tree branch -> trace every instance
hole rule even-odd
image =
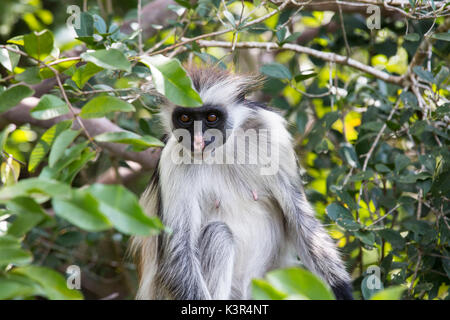
[[[39,99],[35,97],[30,97],[25,99],[17,106],[5,112],[0,114],[0,125],[3,125],[2,121],[4,121],[18,125],[29,123],[29,124],[44,128],[48,128],[59,122],[72,118],[73,117],[69,114],[47,120],[40,120],[33,118],[30,114],[30,110],[38,104]],[[155,168],[158,160],[159,159],[160,149],[153,148],[140,152],[127,151],[127,146],[122,144],[110,143],[98,143],[101,147],[107,150],[116,157],[121,159],[134,161],[142,165],[143,168],[147,170]],[[124,131],[117,125],[105,118],[93,119],[80,119],[80,120],[93,137],[94,136],[107,132],[111,132]],[[73,129],[79,129],[79,124],[76,122],[73,123]]]
[[[257,48],[269,50],[290,50],[299,53],[303,53],[327,61],[349,66],[371,75],[387,82],[403,86],[405,86],[410,82],[405,76],[396,76],[367,65],[351,58],[333,53],[329,52],[324,52],[313,49],[295,44],[287,43],[281,46],[272,42],[240,42],[235,44],[237,48]],[[230,48],[231,44],[229,42],[219,41],[198,40],[197,42],[200,47],[217,47]]]
[[[380,7],[380,12],[383,17],[391,16],[396,17],[404,17],[416,20],[427,19],[431,19],[435,18],[435,13],[440,13],[439,16],[444,16],[449,14],[448,10],[445,6],[447,2],[445,1],[434,1],[436,10],[433,10],[429,1],[424,1],[415,5],[414,10],[412,10],[409,0],[360,0],[356,1],[330,0],[316,0],[311,2],[303,1],[291,1],[289,7],[293,7],[304,6],[304,11],[330,11],[339,12],[339,5],[344,13],[358,13],[367,16],[367,8],[374,5]],[[278,5],[281,1],[270,1],[273,3]],[[410,11],[406,12],[406,8],[410,9]],[[421,13],[425,11],[428,13]]]

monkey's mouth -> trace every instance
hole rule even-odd
[[[191,156],[207,154],[208,153],[214,153],[216,146],[209,146],[213,143],[216,142],[216,138],[217,137],[213,136],[208,140],[206,140],[202,138],[195,137],[189,142],[185,142],[182,136],[178,137],[178,142],[182,145],[184,149],[189,150],[191,154]]]
[[[191,152],[195,155],[202,154],[202,155],[210,152],[214,152],[215,148],[215,146],[209,147],[212,143],[216,141],[216,140],[214,136],[213,136],[208,140],[204,140],[203,137],[200,140],[198,137],[196,141],[195,137],[196,138],[195,136],[194,139],[191,144]]]

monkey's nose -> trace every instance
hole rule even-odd
[[[194,148],[194,152],[199,152],[203,151],[203,150],[205,146],[205,142],[203,138],[203,136],[199,135],[195,135],[194,138],[194,145],[193,143]]]

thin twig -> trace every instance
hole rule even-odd
[[[410,81],[403,76],[394,76],[370,66],[348,57],[329,52],[324,52],[295,44],[287,43],[280,46],[276,43],[272,42],[238,42],[236,45],[237,48],[258,48],[268,50],[290,50],[295,52],[307,54],[323,60],[349,66],[369,74],[384,81],[400,85],[408,85]],[[230,48],[230,43],[225,41],[198,40],[197,37],[188,39],[184,38],[185,42],[197,41],[198,45],[202,47],[217,47]]]
[[[79,117],[74,110],[72,105],[68,98],[64,88],[61,81],[59,71],[50,65],[45,63],[42,61],[29,55],[21,50],[12,48],[4,45],[0,45],[0,47],[8,50],[17,54],[19,54],[28,58],[43,66],[48,68],[54,73],[57,84],[65,101],[68,106],[73,118],[76,120],[84,132],[89,141],[94,145],[97,151],[100,151],[101,149],[95,142],[85,127],[83,123]]]
[[[413,276],[411,282],[408,292],[411,297],[412,294],[414,283],[416,279],[420,263],[421,263],[422,255],[422,254],[419,250],[418,255],[418,257],[417,262],[415,267]]]
[[[371,224],[366,227],[367,228],[369,228],[374,225],[383,220],[391,214],[397,209],[401,206],[398,203],[397,205],[384,215],[376,220]]]
[[[234,31],[234,28],[228,28],[226,29],[213,32],[206,34],[200,35],[193,38],[185,39],[181,42],[177,43],[158,51],[152,53],[151,55],[161,54],[172,50],[178,47],[183,46],[192,42],[206,38],[213,37],[228,33]],[[272,11],[266,15],[251,21],[242,26],[241,29],[246,28],[264,21],[268,19],[277,13],[281,11],[289,4],[290,0],[285,0],[277,9]],[[229,46],[232,46],[229,42]]]
[[[337,2],[339,11],[340,22],[342,31],[345,44],[346,49],[347,57],[350,57],[351,53],[351,51],[350,47],[348,43],[345,27],[344,22],[342,10],[341,6],[339,2]]]
[[[139,31],[138,36],[138,45],[139,55],[142,55],[143,51],[143,45],[142,36],[142,32],[143,32],[141,19],[142,9],[142,0],[138,0],[138,5],[137,12],[138,18],[137,16],[138,23],[138,27]]]

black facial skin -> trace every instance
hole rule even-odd
[[[224,108],[212,105],[203,105],[203,106],[194,108],[176,107],[172,115],[172,121],[174,129],[185,129],[189,131],[191,139],[190,144],[192,152],[194,149],[194,121],[202,121],[202,134],[204,135],[206,130],[211,129],[220,130],[224,139],[223,144],[226,138],[226,129],[230,129],[227,119],[227,114],[224,109]],[[214,141],[214,137],[208,141],[205,141],[205,147]],[[215,116],[215,121],[211,121],[211,116]],[[182,119],[188,119],[188,121],[182,121]],[[180,143],[182,139],[180,136]]]

